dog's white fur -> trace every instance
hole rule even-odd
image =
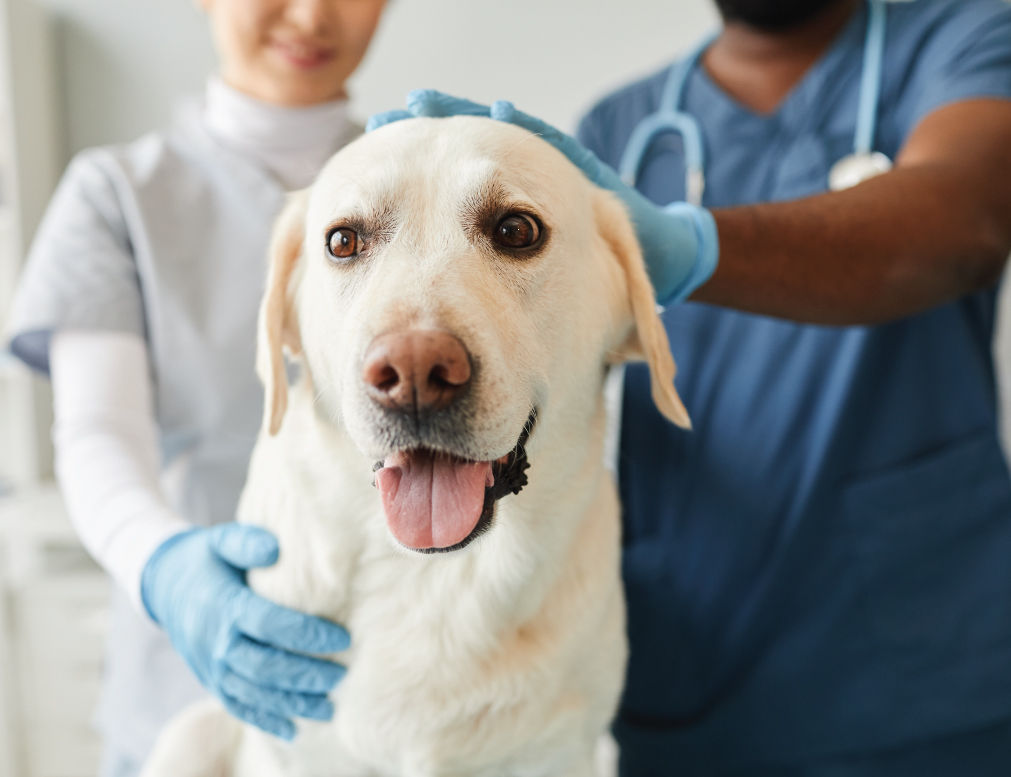
[[[164,731],[144,777],[589,777],[595,774],[594,752],[616,709],[626,658],[623,597],[619,573],[619,506],[602,458],[605,415],[602,388],[607,364],[644,357],[652,369],[654,399],[668,418],[687,427],[687,415],[673,387],[674,366],[631,224],[617,199],[592,185],[550,145],[517,127],[475,117],[402,121],[363,137],[333,157],[310,190],[294,195],[276,225],[268,289],[261,312],[259,367],[267,392],[265,419],[240,507],[240,519],[274,531],[283,549],[277,565],[250,574],[251,587],[270,599],[347,625],[353,648],[335,658],[350,670],[333,694],[337,713],[332,723],[299,722],[300,736],[290,745],[234,721],[214,702],[189,708]],[[460,338],[481,367],[474,378],[475,410],[467,424],[465,457],[491,461],[512,450],[532,408],[540,414],[527,447],[531,466],[527,488],[498,502],[492,527],[463,550],[426,556],[397,546],[386,527],[370,466],[390,453],[380,417],[361,386],[363,352],[376,335],[405,329],[442,329]],[[497,252],[475,215],[497,197],[500,206],[537,214],[550,232],[539,254],[510,256]],[[382,224],[359,259],[337,266],[324,253],[328,227],[375,216]],[[302,376],[289,388],[281,348],[301,366]]]

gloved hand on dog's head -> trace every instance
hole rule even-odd
[[[345,669],[334,662],[304,654],[333,654],[347,649],[350,640],[346,630],[332,622],[285,608],[256,595],[246,584],[245,570],[275,564],[279,551],[277,539],[266,529],[232,522],[210,528],[199,528],[176,534],[160,545],[145,564],[141,584],[142,601],[153,619],[165,630],[172,642],[203,685],[220,699],[226,708],[237,717],[279,737],[290,740],[295,736],[294,716],[326,721],[333,716],[333,706],[327,695],[344,675]]]
[[[575,139],[541,120],[517,110],[510,101],[499,100],[488,106],[428,89],[412,91],[407,97],[407,110],[394,110],[372,116],[367,123],[367,132],[399,120],[423,117],[446,117],[460,115],[483,116],[517,125],[541,137],[561,152],[595,184],[616,193],[629,210],[658,302],[666,304],[682,301],[710,278],[717,265],[719,243],[714,218],[708,210],[685,202],[659,206],[622,181],[618,173]]]

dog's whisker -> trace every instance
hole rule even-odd
[[[544,138],[544,133],[540,132],[528,132],[527,134],[513,143],[511,151],[515,151],[525,144],[530,142],[534,138]]]

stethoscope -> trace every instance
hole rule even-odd
[[[634,187],[650,144],[658,135],[668,132],[678,133],[682,138],[685,167],[685,201],[701,206],[705,185],[705,163],[701,129],[696,119],[680,108],[687,80],[715,36],[705,39],[689,56],[673,66],[665,83],[657,111],[643,119],[633,130],[620,161],[619,172],[626,185]],[[886,155],[873,149],[881,84],[886,25],[885,0],[868,0],[869,12],[866,28],[856,127],[853,152],[839,160],[831,167],[828,178],[829,188],[834,191],[845,189],[891,169],[893,163]]]

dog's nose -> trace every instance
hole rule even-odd
[[[442,409],[451,403],[467,385],[471,378],[471,367],[468,353],[461,340],[446,332],[427,330],[415,330],[379,335],[369,346],[364,357],[363,378],[368,392],[376,402],[387,409],[410,409],[421,410]]]

